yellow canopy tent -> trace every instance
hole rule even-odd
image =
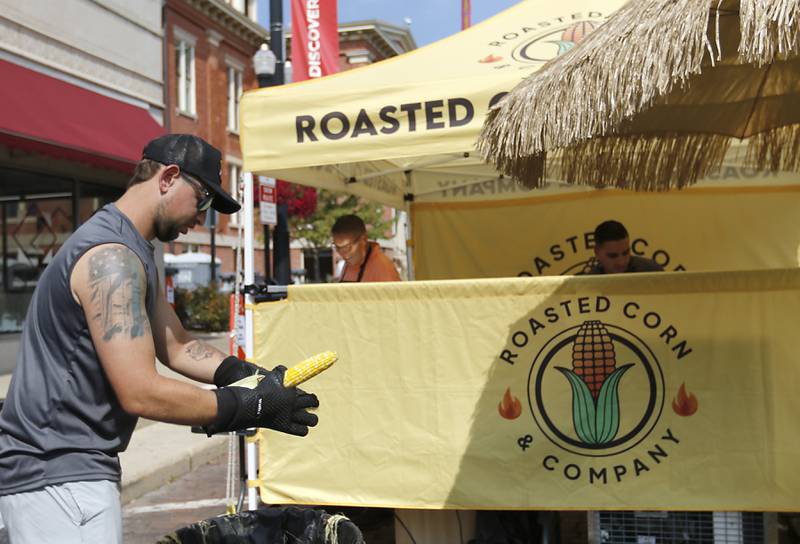
[[[416,279],[434,279],[574,273],[592,257],[590,233],[598,222],[612,217],[623,221],[638,241],[633,251],[657,260],[668,269],[705,270],[755,269],[796,266],[800,232],[793,223],[800,207],[798,176],[760,172],[731,164],[688,191],[649,195],[548,182],[542,189],[531,190],[502,175],[482,161],[474,146],[489,106],[548,61],[569,50],[622,5],[622,1],[567,0],[559,3],[527,0],[474,27],[426,47],[374,65],[315,80],[247,92],[242,100],[242,143],[245,170],[303,184],[352,193],[380,203],[411,210]]]
[[[517,279],[370,285],[290,287],[288,302],[257,305],[255,360],[267,366],[334,348],[343,362],[308,385],[324,400],[320,426],[302,441],[269,433],[261,492],[267,502],[315,502],[424,508],[707,508],[792,509],[797,506],[780,486],[792,480],[786,466],[798,433],[768,436],[778,455],[760,458],[734,441],[722,441],[709,430],[735,437],[743,420],[747,445],[758,444],[797,407],[783,381],[763,383],[752,376],[783,376],[792,367],[781,363],[791,351],[784,312],[796,307],[796,271],[758,273],[640,276],[634,284],[618,278]],[[670,256],[670,269],[769,268],[795,266],[800,236],[793,222],[797,216],[800,185],[795,178],[752,171],[731,165],[686,192],[649,195],[550,184],[531,192],[498,175],[477,156],[473,147],[489,104],[601,23],[623,2],[565,0],[558,3],[528,0],[467,31],[392,60],[319,80],[247,92],[242,101],[242,139],[245,170],[309,185],[348,192],[395,207],[409,206],[414,217],[418,278],[567,274],[587,258],[591,244],[586,235],[600,219],[615,216],[626,222],[634,235],[634,251]],[[657,461],[656,482],[673,485],[665,494],[636,463],[636,451],[615,452],[597,462],[564,455],[538,426],[530,406],[514,408],[537,395],[526,385],[536,353],[565,329],[577,330],[590,319],[625,328],[634,315],[643,321],[619,345],[634,345],[639,336],[670,371],[664,380],[654,371],[656,405],[665,407],[655,426],[664,438],[676,425],[687,429],[668,464]],[[548,310],[582,303],[584,293],[611,300],[608,312],[589,306],[550,328]],[[571,430],[569,381],[551,367],[553,383],[559,423]],[[767,481],[748,473],[748,487],[723,487],[725,469],[743,465],[769,468]],[[697,365],[679,365],[670,342],[673,329],[687,332]],[[681,414],[681,384],[704,403],[697,416]],[[635,477],[614,486],[616,456]],[[632,378],[628,406],[648,405]],[[754,384],[744,404],[736,394],[735,383]],[[591,490],[593,469],[596,478],[609,477],[610,487]],[[514,423],[500,414],[507,389]],[[709,436],[721,447],[711,457],[703,451]],[[760,429],[764,405],[776,415]],[[559,367],[571,362],[569,351],[559,352]],[[781,493],[743,494],[761,486]],[[658,442],[638,442],[645,456]],[[657,312],[664,315],[663,327],[651,328]],[[314,470],[331,468],[335,478]],[[727,456],[733,464],[711,462]],[[705,478],[709,466],[721,469]]]
[[[574,46],[624,3],[620,0],[566,0],[559,3],[529,0],[519,4],[478,25],[436,43],[380,63],[315,80],[246,92],[241,103],[241,134],[245,170],[322,188],[345,191],[401,209],[411,197],[416,202],[436,200],[443,187],[453,188],[491,182],[511,186],[477,155],[474,145],[489,106],[550,59]]]

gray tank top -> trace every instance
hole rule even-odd
[[[126,449],[137,420],[122,409],[97,357],[83,310],[75,301],[70,291],[70,275],[77,260],[92,247],[108,243],[123,244],[133,251],[143,264],[147,279],[146,310],[151,322],[154,316],[158,281],[152,245],[142,237],[127,217],[112,203],[101,209],[68,239],[42,274],[33,295],[24,324],[16,366],[0,417],[0,495],[34,490],[49,485],[73,481],[106,479],[119,482],[120,468],[117,453]]]

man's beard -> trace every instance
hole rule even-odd
[[[164,217],[163,211],[163,207],[159,207],[156,215],[155,228],[155,234],[157,239],[162,242],[170,242],[176,239],[180,234],[181,227],[173,220]]]

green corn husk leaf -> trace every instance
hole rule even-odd
[[[572,388],[573,400],[573,423],[576,432],[581,441],[588,444],[597,444],[596,431],[596,411],[593,397],[586,383],[577,375],[571,370],[560,366],[555,368],[563,373],[568,380]]]
[[[617,368],[611,374],[607,376],[602,385],[598,395],[596,413],[596,424],[598,444],[602,444],[611,441],[616,435],[619,429],[620,421],[619,413],[620,414],[618,390],[619,385],[622,375],[634,364],[628,364]]]

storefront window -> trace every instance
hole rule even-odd
[[[27,172],[0,169],[0,178],[5,182],[0,193],[0,333],[17,332],[21,330],[33,292],[42,273],[76,227],[73,217],[76,209],[79,215],[78,225],[85,221],[99,208],[118,197],[124,190],[120,187],[108,187],[85,184],[80,186],[79,193],[81,197],[78,203],[72,199],[77,181]]]

